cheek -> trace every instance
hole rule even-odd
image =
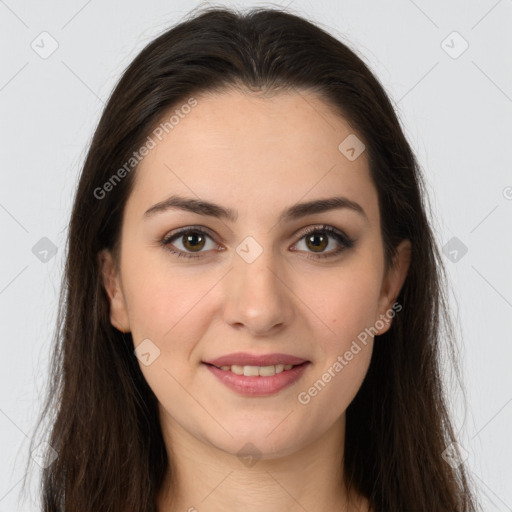
[[[135,348],[150,339],[151,364],[147,365],[139,358],[139,365],[146,381],[166,411],[174,411],[179,418],[179,411],[194,410],[195,403],[185,391],[193,387],[194,373],[191,366],[199,363],[192,357],[198,341],[204,337],[205,325],[209,323],[205,308],[208,303],[208,293],[217,279],[201,277],[197,272],[178,272],[175,267],[154,263],[145,267],[141,259],[130,268],[126,265],[126,275],[130,274],[126,287],[131,330]]]
[[[330,274],[315,280],[315,293],[311,295],[307,303],[313,314],[319,317],[330,330],[324,330],[327,334],[324,339],[326,344],[324,348],[326,352],[337,352],[346,350],[352,340],[356,338],[360,333],[374,324],[378,309],[381,281],[381,275],[366,264],[342,267],[338,272]]]
[[[164,248],[158,247],[148,247],[140,240],[134,236],[124,240],[124,250],[122,262],[122,277],[132,334],[136,344],[145,338],[153,338],[157,340],[161,340],[170,334],[170,330],[175,328],[193,307],[204,293],[200,284],[204,279],[197,279],[197,273],[180,270],[179,266],[171,262],[172,255],[168,254]]]
[[[332,275],[322,283],[317,281],[319,293],[311,298],[312,310],[319,317],[324,319],[330,330],[322,330],[325,334],[318,338],[317,353],[318,359],[310,378],[301,388],[297,397],[299,404],[311,413],[311,418],[321,416],[325,426],[329,425],[344,412],[359,390],[369,367],[373,348],[373,329],[376,319],[381,277],[377,272],[368,271],[373,267],[362,264],[359,268],[355,266],[340,271],[334,279]]]
[[[149,368],[141,364],[141,368],[151,386],[155,379],[163,380],[166,388],[171,374],[186,386],[190,376],[190,365],[198,363],[193,351],[199,341],[203,338],[212,314],[211,302],[214,294],[212,289],[223,275],[216,272],[205,273],[204,268],[173,265],[158,251],[147,251],[145,255],[141,250],[139,255],[124,259],[123,267],[123,280],[133,341],[136,347],[144,340],[149,339],[155,346],[154,350],[159,356]]]

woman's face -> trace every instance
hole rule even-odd
[[[350,126],[312,92],[303,91],[264,98],[238,92],[196,96],[197,103],[162,140],[152,135],[156,144],[138,166],[134,188],[126,205],[122,224],[120,269],[117,274],[106,252],[105,282],[111,301],[111,322],[119,329],[132,334],[142,372],[159,401],[163,431],[178,439],[195,439],[234,455],[249,447],[262,457],[275,457],[293,453],[344,425],[344,412],[357,393],[368,369],[373,346],[373,335],[385,333],[395,312],[391,308],[407,273],[408,243],[401,244],[395,271],[385,274],[377,192],[370,177],[366,152]],[[170,196],[220,205],[195,211],[164,204]],[[332,208],[299,206],[342,197],[349,206]],[[225,209],[233,213],[232,218],[218,214]],[[305,234],[309,228],[318,228],[318,234]],[[290,370],[285,365],[306,361]],[[216,364],[221,370],[207,363],[222,357]]]

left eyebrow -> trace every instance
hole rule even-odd
[[[212,202],[174,195],[152,206],[144,213],[144,217],[148,218],[158,213],[164,212],[170,209],[179,209],[206,216],[210,216],[218,218],[223,218],[232,222],[236,221],[238,217],[238,212],[232,209],[221,206]],[[287,222],[301,218],[309,215],[326,212],[335,209],[343,208],[351,210],[359,214],[368,222],[369,220],[362,206],[346,197],[339,196],[328,198],[315,200],[294,205],[285,210],[280,216],[278,222]]]

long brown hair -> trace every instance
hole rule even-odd
[[[46,456],[58,455],[41,475],[41,491],[44,511],[156,512],[157,497],[168,473],[173,474],[161,431],[156,398],[141,373],[130,334],[123,334],[111,325],[108,300],[102,281],[97,257],[102,248],[118,249],[123,210],[133,184],[136,165],[111,186],[106,194],[98,192],[138,150],[165,113],[199,93],[237,87],[257,91],[314,91],[345,118],[365,142],[372,178],[377,189],[386,262],[388,269],[396,247],[403,238],[412,241],[412,256],[408,275],[397,300],[403,308],[375,348],[366,379],[347,411],[344,475],[348,486],[367,496],[375,512],[474,512],[477,506],[464,465],[447,464],[442,454],[456,439],[451,423],[440,370],[441,350],[447,348],[453,368],[457,368],[453,334],[444,287],[445,272],[427,216],[426,190],[421,172],[391,103],[381,85],[360,58],[343,43],[300,16],[277,9],[256,8],[244,14],[224,7],[209,7],[189,17],[148,44],[128,67],[109,99],[91,143],[79,181],[69,226],[67,253],[47,397],[38,422],[49,445]]]

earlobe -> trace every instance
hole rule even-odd
[[[103,285],[107,294],[110,306],[110,318],[111,324],[119,330],[124,333],[130,332],[129,321],[126,304],[120,281],[120,274],[112,254],[109,250],[105,249],[98,254],[98,263],[102,278]]]
[[[376,321],[380,320],[377,325],[385,324],[379,331],[378,335],[384,334],[391,326],[392,320],[395,314],[393,306],[402,288],[408,273],[411,259],[411,245],[410,240],[404,238],[397,247],[395,256],[393,260],[393,264],[384,280],[379,301],[379,315]]]

